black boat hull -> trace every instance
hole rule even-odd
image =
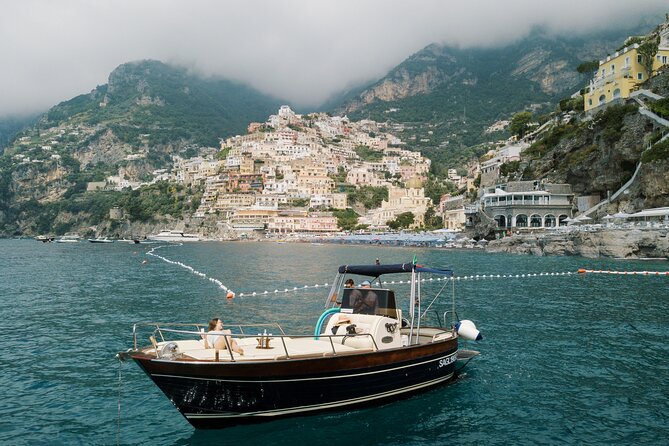
[[[406,396],[452,380],[456,374],[457,339],[399,349],[353,355],[257,362],[224,363],[162,360],[140,354],[132,356],[182,414],[194,427],[203,429],[220,428],[318,412],[373,404]]]

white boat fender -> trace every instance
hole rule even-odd
[[[470,340],[475,340],[477,341],[482,339],[482,335],[471,320],[460,320],[455,326],[457,332],[459,336],[465,339]]]

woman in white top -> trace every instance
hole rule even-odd
[[[209,348],[214,348],[218,350],[227,349],[229,344],[233,352],[243,355],[243,350],[231,336],[231,330],[223,330],[223,324],[221,318],[213,318],[209,323],[208,331],[206,339]],[[227,337],[227,343],[225,342]]]

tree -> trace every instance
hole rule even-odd
[[[343,230],[352,230],[357,227],[358,221],[358,215],[351,209],[344,210],[337,210],[333,211],[333,215],[337,218],[338,226]]]
[[[599,66],[599,61],[597,60],[591,60],[593,61],[588,61],[584,62],[579,65],[578,66],[576,70],[578,73],[585,74],[590,74],[598,70]]]
[[[524,136],[527,130],[532,119],[532,113],[525,111],[517,113],[513,116],[509,128],[510,132],[514,135],[516,135],[521,138]]]
[[[363,205],[366,209],[379,208],[383,200],[388,200],[388,187],[361,186],[359,189],[349,191],[347,195],[350,203],[358,203]]]
[[[411,212],[405,212],[396,216],[395,220],[390,220],[385,223],[393,230],[399,229],[403,229],[408,228],[413,224],[415,220],[415,215]]]
[[[443,227],[443,221],[441,217],[436,214],[435,206],[430,206],[425,213],[424,220],[426,229],[439,229]]]
[[[642,64],[647,72],[649,78],[653,75],[652,70],[654,58],[658,51],[659,41],[658,42],[659,37],[651,37],[643,42],[639,47],[637,51],[643,56],[642,60]]]
[[[500,164],[500,175],[505,177],[509,177],[510,175],[518,172],[520,168],[520,163],[519,159],[514,161],[510,161],[505,163]]]

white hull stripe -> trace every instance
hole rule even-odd
[[[312,381],[338,379],[385,373],[426,364],[432,362],[436,362],[457,355],[457,351],[454,353],[433,359],[429,360],[402,366],[374,371],[367,372],[353,373],[345,375],[306,378],[288,379],[264,380],[249,380],[229,379],[190,377],[177,375],[155,374],[151,374],[152,377],[161,377],[183,379],[207,381],[228,382],[253,383],[268,383],[291,382]]]
[[[318,410],[334,408],[350,404],[356,404],[405,393],[441,383],[450,379],[454,376],[452,374],[429,381],[395,390],[353,399],[342,400],[330,403],[324,404],[305,406],[299,406],[291,408],[258,412],[234,413],[206,414],[201,414],[185,413],[184,416],[189,419],[208,419],[231,418],[258,417],[271,417]]]

